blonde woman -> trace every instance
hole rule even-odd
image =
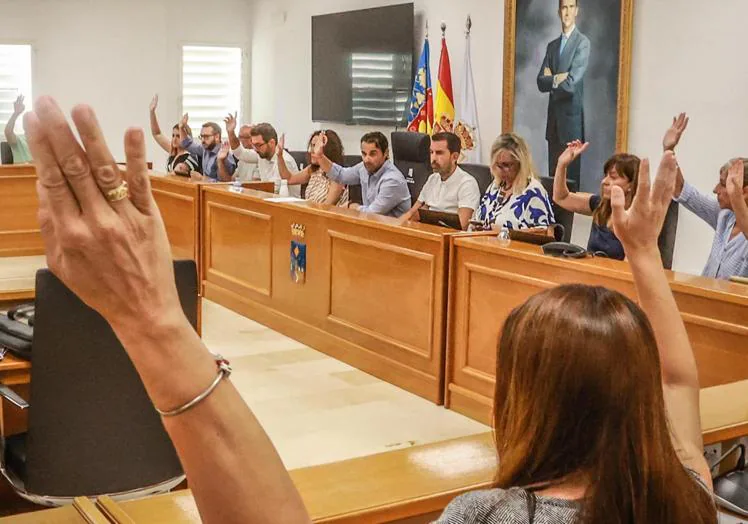
[[[485,229],[500,229],[504,227],[511,229],[522,229],[546,226],[556,223],[550,199],[537,174],[526,141],[512,132],[498,136],[491,149],[491,171],[494,179],[481,200],[480,204],[473,217],[473,222],[480,222],[480,226]]]

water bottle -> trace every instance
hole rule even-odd
[[[497,238],[500,246],[505,247],[510,245],[511,241],[509,233],[509,229],[505,226],[503,226],[500,231]]]
[[[242,193],[243,189],[242,182],[239,177],[235,176],[234,176],[233,180],[230,187],[229,186],[229,191],[236,193]]]
[[[281,180],[279,189],[278,194],[281,197],[289,197],[290,195],[289,189],[288,186],[288,181],[286,180]]]

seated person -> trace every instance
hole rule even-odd
[[[161,148],[169,154],[167,161],[166,168],[167,172],[185,176],[190,176],[194,173],[200,174],[200,166],[197,158],[189,152],[181,147],[181,143],[179,125],[173,125],[171,141],[162,134],[157,118],[156,111],[158,104],[158,95],[155,94],[149,107],[151,132],[154,139]],[[192,130],[187,126],[186,131],[189,137],[192,137]]]
[[[348,185],[361,185],[363,206],[349,203],[349,208],[367,212],[380,214],[395,217],[400,217],[410,209],[411,198],[405,178],[388,158],[389,146],[387,138],[380,132],[366,133],[361,140],[362,162],[353,167],[345,168],[333,162],[325,155],[324,151],[315,151],[312,155],[312,162],[318,164],[331,180],[338,183]],[[323,148],[326,144],[327,138],[324,132],[320,134]]]
[[[466,230],[480,200],[480,190],[476,179],[457,166],[461,151],[461,139],[452,132],[435,133],[431,138],[430,157],[433,174],[429,177],[413,207],[402,217],[403,221],[408,220],[419,220],[419,209],[440,211],[458,214],[463,230]]]
[[[242,145],[235,133],[236,123],[235,116],[229,115],[225,121],[227,128],[232,130],[228,132],[232,155],[240,162],[257,165],[260,180],[276,182],[276,188],[282,179],[279,164],[284,163],[286,170],[292,173],[298,173],[298,167],[293,157],[283,149],[282,154],[278,154],[278,135],[274,127],[267,123],[258,124],[252,127],[250,135],[252,149],[246,148]],[[289,195],[300,199],[301,194],[299,185],[289,186]],[[280,155],[282,162],[277,161]]]
[[[236,167],[236,161],[232,155],[228,155],[223,161],[218,162],[218,156],[221,146],[221,129],[219,125],[213,122],[207,122],[202,126],[200,136],[201,144],[196,144],[188,130],[188,114],[185,114],[180,123],[180,131],[181,147],[201,160],[203,175],[222,182],[230,182]]]
[[[320,136],[323,132],[318,130],[313,133],[309,139],[307,148],[310,155],[310,164],[298,173],[292,173],[286,166],[285,162],[279,163],[279,172],[281,177],[288,181],[289,186],[294,186],[306,184],[305,199],[309,201],[335,206],[347,206],[349,202],[349,192],[347,186],[332,181],[318,165],[311,161],[311,155],[316,149],[321,147]],[[325,156],[338,165],[343,164],[344,156],[343,145],[336,131],[328,130],[324,132],[327,139],[323,149]],[[284,138],[281,137],[278,147],[278,152],[284,151]]]
[[[23,164],[32,162],[32,158],[27,145],[26,137],[23,135],[17,135],[14,130],[17,119],[25,111],[24,96],[19,94],[13,105],[13,112],[8,121],[4,130],[5,137],[13,156],[13,164]]]
[[[227,116],[224,120],[228,135],[229,143],[238,143],[246,150],[252,151],[251,131],[253,126],[248,124],[243,125],[239,127],[238,136],[236,132],[237,124],[236,113]],[[257,162],[247,162],[237,159],[237,168],[234,174],[234,179],[243,181],[260,180]]]
[[[699,192],[695,187],[685,181],[681,169],[678,170],[674,199],[707,223],[715,232],[712,249],[701,276],[727,280],[733,276],[748,276],[748,177],[745,173],[747,159],[736,158],[729,161],[721,167],[719,181],[713,189],[716,199]],[[666,151],[675,149],[688,123],[688,118],[684,113],[673,120],[673,125],[663,138],[663,147]]]
[[[473,216],[473,222],[479,222],[482,229],[500,229],[504,227],[511,229],[521,229],[548,226],[555,223],[551,202],[536,172],[529,149],[524,139],[512,132],[498,136],[491,148],[491,170],[494,180],[488,188]]]
[[[691,344],[657,251],[657,239],[672,197],[677,168],[674,154],[666,152],[649,190],[649,162],[641,161],[639,192],[628,210],[624,210],[625,197],[620,187],[612,187],[613,221],[630,263],[639,304],[613,290],[576,284],[555,286],[535,295],[509,313],[500,330],[496,354],[492,416],[496,451],[501,460],[491,487],[457,496],[438,519],[438,523],[566,523],[717,524],[710,469],[703,455],[699,374]],[[51,99],[41,98],[26,123],[30,146],[38,166],[41,228],[50,269],[108,322],[136,368],[187,473],[200,515],[205,522],[311,523],[310,514],[271,441],[228,377],[227,363],[209,352],[181,310],[165,227],[149,189],[142,131],[130,129],[125,136],[129,189],[124,200],[111,202],[101,192],[82,189],[101,182],[101,170],[87,168],[79,185],[66,184],[70,167],[96,165],[112,156],[104,141],[87,138],[102,133],[88,107],[73,109],[84,148],[79,147],[61,111]],[[43,131],[50,128],[64,130],[54,134]]]
[[[567,167],[586,150],[589,144],[577,140],[569,144],[558,160],[554,183],[553,200],[565,210],[593,217],[587,249],[592,252],[601,252],[611,259],[624,260],[625,256],[623,247],[612,229],[611,202],[611,190],[613,186],[621,187],[625,195],[625,209],[630,206],[637,187],[640,158],[629,154],[616,154],[609,158],[603,167],[604,177],[601,184],[600,194],[578,193],[569,192],[567,185]]]

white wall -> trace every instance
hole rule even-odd
[[[722,0],[710,3],[708,8],[696,0],[635,0],[634,40],[632,72],[629,151],[659,160],[661,137],[673,115],[686,110],[693,120],[677,154],[688,179],[702,190],[710,192],[716,181],[718,168],[727,158],[747,154],[748,118],[743,87],[748,84],[748,68],[744,64],[743,20],[748,19],[748,3],[743,0]],[[320,126],[311,122],[311,15],[385,5],[401,0],[350,0],[343,2],[328,0],[256,0],[253,34],[252,121],[270,121],[287,134],[288,148],[302,148],[310,131]],[[470,13],[473,19],[473,60],[485,162],[491,140],[500,133],[502,97],[503,0],[415,0],[417,14],[428,19],[431,27],[432,72],[435,82],[439,56],[439,24],[444,19],[448,25],[447,37],[452,64],[454,88],[458,91],[463,62],[465,16]],[[700,274],[711,247],[713,231],[685,210],[681,209],[674,265],[676,270]],[[349,153],[357,150],[361,127],[330,125],[340,132]],[[590,221],[582,216],[575,223],[574,240],[586,245]],[[423,17],[416,36],[419,52],[423,36]]]
[[[311,16],[320,14],[402,3],[406,0],[320,0],[313,2],[302,0],[257,0],[253,29],[252,82],[252,118],[253,122],[270,121],[281,132],[286,132],[286,145],[291,149],[303,149],[311,131],[322,126],[311,122]],[[473,19],[472,40],[473,63],[484,152],[487,159],[491,140],[501,132],[501,59],[503,35],[503,2],[496,0],[415,0],[417,22],[421,26],[416,32],[416,48],[419,55],[422,48],[426,18],[429,22],[430,30],[432,75],[435,89],[441,45],[440,25],[443,19],[447,24],[447,42],[450,54],[455,95],[460,88],[465,44],[464,31],[466,16],[471,13]],[[338,131],[348,154],[357,154],[364,128],[337,124],[323,124]],[[393,128],[378,128],[389,133]]]
[[[243,47],[249,55],[251,41],[250,0],[215,0],[208,2],[193,0],[0,0],[1,26],[0,43],[31,43],[33,47],[33,84],[34,96],[45,94],[53,95],[67,112],[76,103],[84,102],[93,106],[103,126],[105,135],[116,159],[124,159],[122,140],[124,129],[129,126],[140,126],[146,129],[149,159],[154,161],[157,168],[163,165],[166,155],[155,145],[148,132],[148,105],[153,94],[158,92],[160,96],[159,116],[165,133],[178,120],[181,104],[181,45],[190,43],[236,45]],[[249,62],[245,66],[244,113],[249,109]]]

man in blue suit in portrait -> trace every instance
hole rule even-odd
[[[576,28],[576,21],[579,11],[579,0],[559,0],[559,15],[562,27],[562,35],[548,44],[544,60],[537,78],[537,84],[540,91],[549,94],[546,135],[549,157],[549,176],[554,176],[557,162],[560,155],[566,148],[566,144],[574,140],[585,141],[584,124],[584,77],[589,64],[590,50],[590,40]],[[567,173],[568,178],[580,183],[581,156],[569,166]]]

